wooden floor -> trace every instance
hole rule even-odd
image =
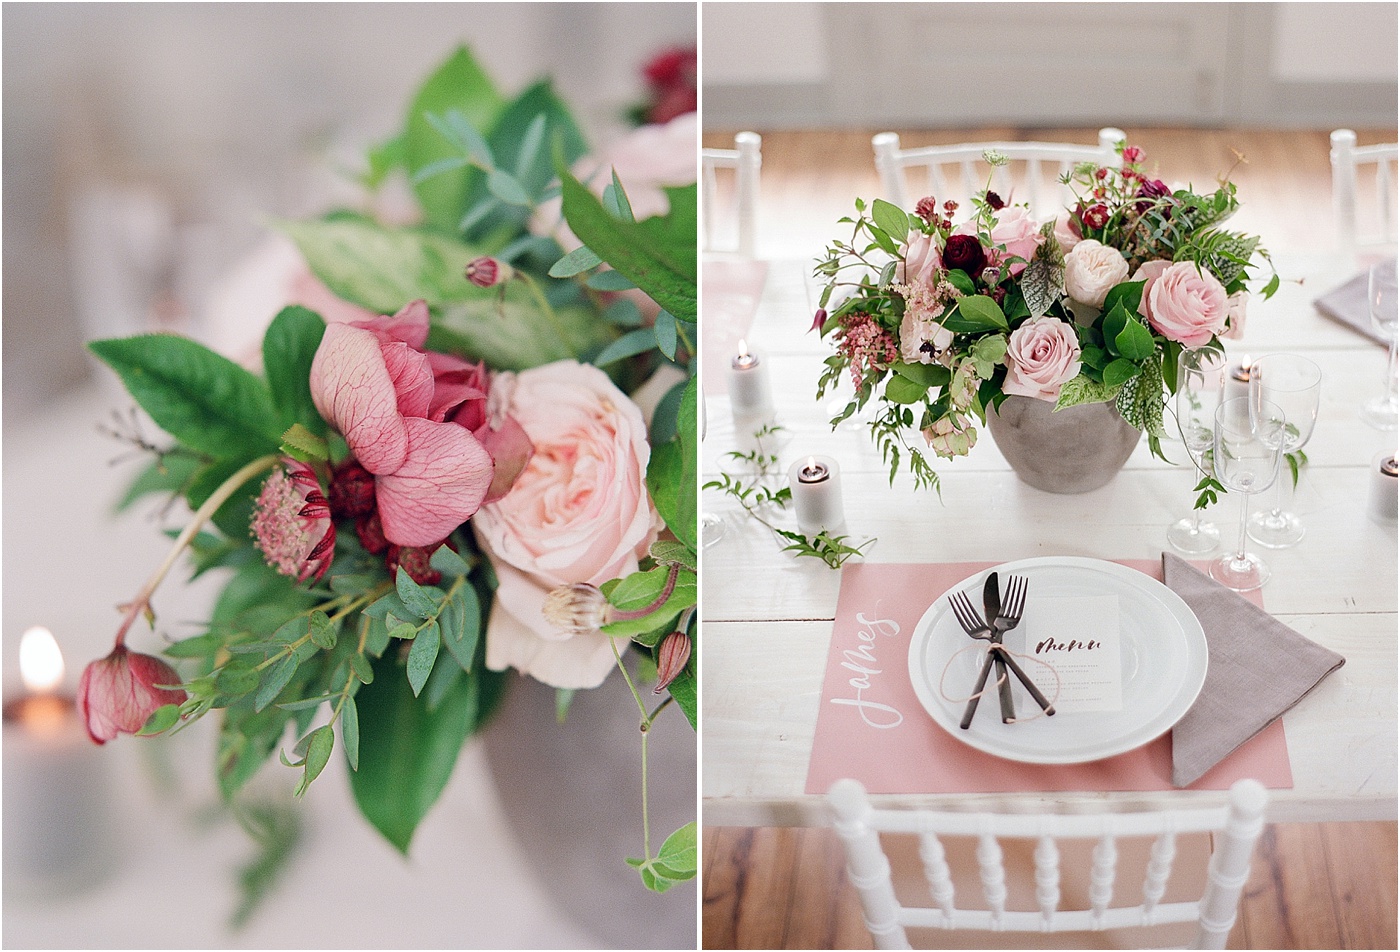
[[[1284,824],[1267,827],[1260,842],[1228,949],[1395,949],[1397,936],[1397,823]],[[846,878],[843,850],[833,830],[801,828],[706,828],[703,840],[703,949],[872,949],[856,893]]]
[[[1395,949],[1397,941],[1397,826],[1393,822],[1270,826],[1263,835],[1229,948],[1237,949]],[[703,840],[703,947],[709,949],[871,949],[855,892],[846,880],[842,852],[833,832],[825,829],[706,828]],[[1260,234],[1271,251],[1304,250],[1320,240],[1330,241],[1330,176],[1328,131],[1128,129],[1128,136],[1170,182],[1208,185],[1235,163],[1235,149],[1248,159],[1231,173],[1244,206],[1231,226]],[[776,132],[754,129],[763,135],[759,256],[785,258],[814,256],[835,230],[836,220],[852,211],[853,198],[879,196],[870,143],[873,131]],[[904,146],[1001,139],[1093,142],[1096,129],[983,129],[903,133]],[[1357,130],[1361,144],[1396,140],[1396,129]],[[732,147],[734,129],[706,132],[706,147]],[[1288,195],[1290,202],[1249,204],[1250,194]]]

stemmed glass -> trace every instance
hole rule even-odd
[[[719,542],[726,533],[726,525],[723,517],[716,513],[705,511],[701,518],[701,538],[702,548],[707,548]],[[703,394],[699,398],[699,411],[700,437],[703,442],[707,432],[707,416]]]
[[[1270,572],[1263,560],[1245,550],[1249,495],[1267,490],[1278,476],[1283,443],[1282,434],[1285,423],[1281,409],[1266,400],[1254,401],[1247,397],[1236,397],[1223,402],[1216,410],[1213,462],[1215,477],[1229,492],[1243,494],[1237,552],[1219,557],[1210,564],[1210,576],[1235,591],[1247,591],[1259,588],[1267,581]]]
[[[1361,408],[1361,418],[1371,426],[1384,430],[1395,429],[1400,415],[1400,402],[1397,398],[1397,379],[1400,369],[1397,365],[1397,287],[1396,260],[1392,258],[1373,265],[1370,269],[1368,279],[1368,306],[1372,323],[1376,330],[1389,340],[1385,394],[1368,402]]]
[[[1280,408],[1287,423],[1281,433],[1283,454],[1295,453],[1309,441],[1314,428],[1319,408],[1321,371],[1313,361],[1293,354],[1273,354],[1260,359],[1251,365],[1250,400],[1271,402]],[[1273,509],[1256,513],[1249,521],[1248,535],[1256,542],[1270,548],[1282,548],[1297,544],[1304,535],[1305,527],[1296,515],[1283,509],[1285,481],[1280,472]]]
[[[1176,415],[1183,442],[1196,467],[1203,476],[1210,475],[1215,413],[1223,399],[1227,359],[1219,348],[1183,349],[1178,359],[1176,402]],[[1191,516],[1180,519],[1167,530],[1168,541],[1178,550],[1192,554],[1208,552],[1219,544],[1220,532],[1213,523],[1201,520],[1199,509],[1193,509]]]

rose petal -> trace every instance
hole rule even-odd
[[[401,342],[396,341],[382,346],[383,359],[396,393],[398,412],[407,417],[427,417],[435,396],[433,374],[424,354]]]
[[[325,334],[313,360],[310,375],[310,390],[317,409],[332,427],[343,435],[355,456],[366,470],[376,474],[394,471],[402,464],[408,449],[408,436],[403,417],[400,413],[393,380],[386,366],[380,341],[368,330],[348,325],[332,324],[327,326]]]
[[[404,462],[392,474],[382,475],[376,480],[376,496],[385,537],[391,542],[403,546],[425,546],[443,539],[477,512],[491,483],[494,469],[491,456],[470,432],[454,423],[438,423],[418,418],[406,419],[408,447]]]
[[[533,445],[525,431],[514,418],[507,416],[499,428],[493,428],[487,423],[475,430],[474,434],[491,456],[495,464],[495,472],[484,502],[491,502],[504,496],[513,486],[518,477],[528,464],[533,453]]]
[[[561,689],[590,689],[600,686],[616,664],[608,638],[600,633],[575,635],[564,640],[547,640],[538,636],[507,611],[498,600],[493,608],[487,632],[487,667],[497,671],[514,668],[542,682]],[[620,651],[626,639],[617,639]]]
[[[425,300],[420,299],[409,303],[393,316],[380,316],[368,321],[356,322],[353,326],[370,332],[383,342],[403,342],[416,349],[422,349],[426,341],[429,330],[430,316]]]

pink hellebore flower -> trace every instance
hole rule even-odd
[[[78,709],[93,742],[102,744],[115,738],[118,733],[137,733],[153,712],[164,705],[183,703],[188,697],[183,689],[162,686],[179,684],[181,679],[169,665],[155,657],[131,651],[119,644],[106,658],[88,663],[80,679],[77,698]]]
[[[360,465],[375,477],[375,496],[385,537],[393,544],[412,547],[436,544],[476,513],[492,487],[497,468],[491,452],[467,426],[452,418],[462,412],[464,403],[485,402],[488,394],[470,380],[472,365],[449,356],[423,352],[430,322],[426,303],[418,299],[391,317],[328,326],[311,368],[310,389],[319,413],[343,436]],[[503,421],[486,420],[482,425],[499,434],[503,452],[520,453],[520,440],[513,438]],[[524,459],[503,460],[507,473],[524,467]],[[485,384],[485,371],[476,367],[477,384]]]

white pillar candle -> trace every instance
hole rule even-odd
[[[774,410],[767,368],[758,355],[749,350],[742,338],[738,343],[738,353],[731,359],[728,380],[728,388],[737,436],[742,445],[751,443],[754,433],[771,424],[774,418]]]
[[[1397,519],[1397,462],[1395,453],[1383,451],[1372,460],[1369,479],[1368,513],[1371,519],[1378,523],[1395,523]]]
[[[1248,397],[1252,362],[1248,354],[1241,356],[1239,361],[1228,365],[1225,381],[1225,390],[1222,400],[1227,400],[1239,397]]]
[[[788,477],[799,530],[803,535],[814,536],[824,530],[833,536],[842,534],[846,531],[839,466],[830,456],[808,456],[793,463],[789,470]]]
[[[106,760],[83,726],[73,699],[59,692],[63,677],[62,658],[50,632],[38,627],[26,632],[20,650],[21,673],[27,692],[3,705],[3,837],[4,891],[7,897],[47,898],[70,894],[98,881],[110,870],[114,857],[109,799],[113,796],[105,775]]]

